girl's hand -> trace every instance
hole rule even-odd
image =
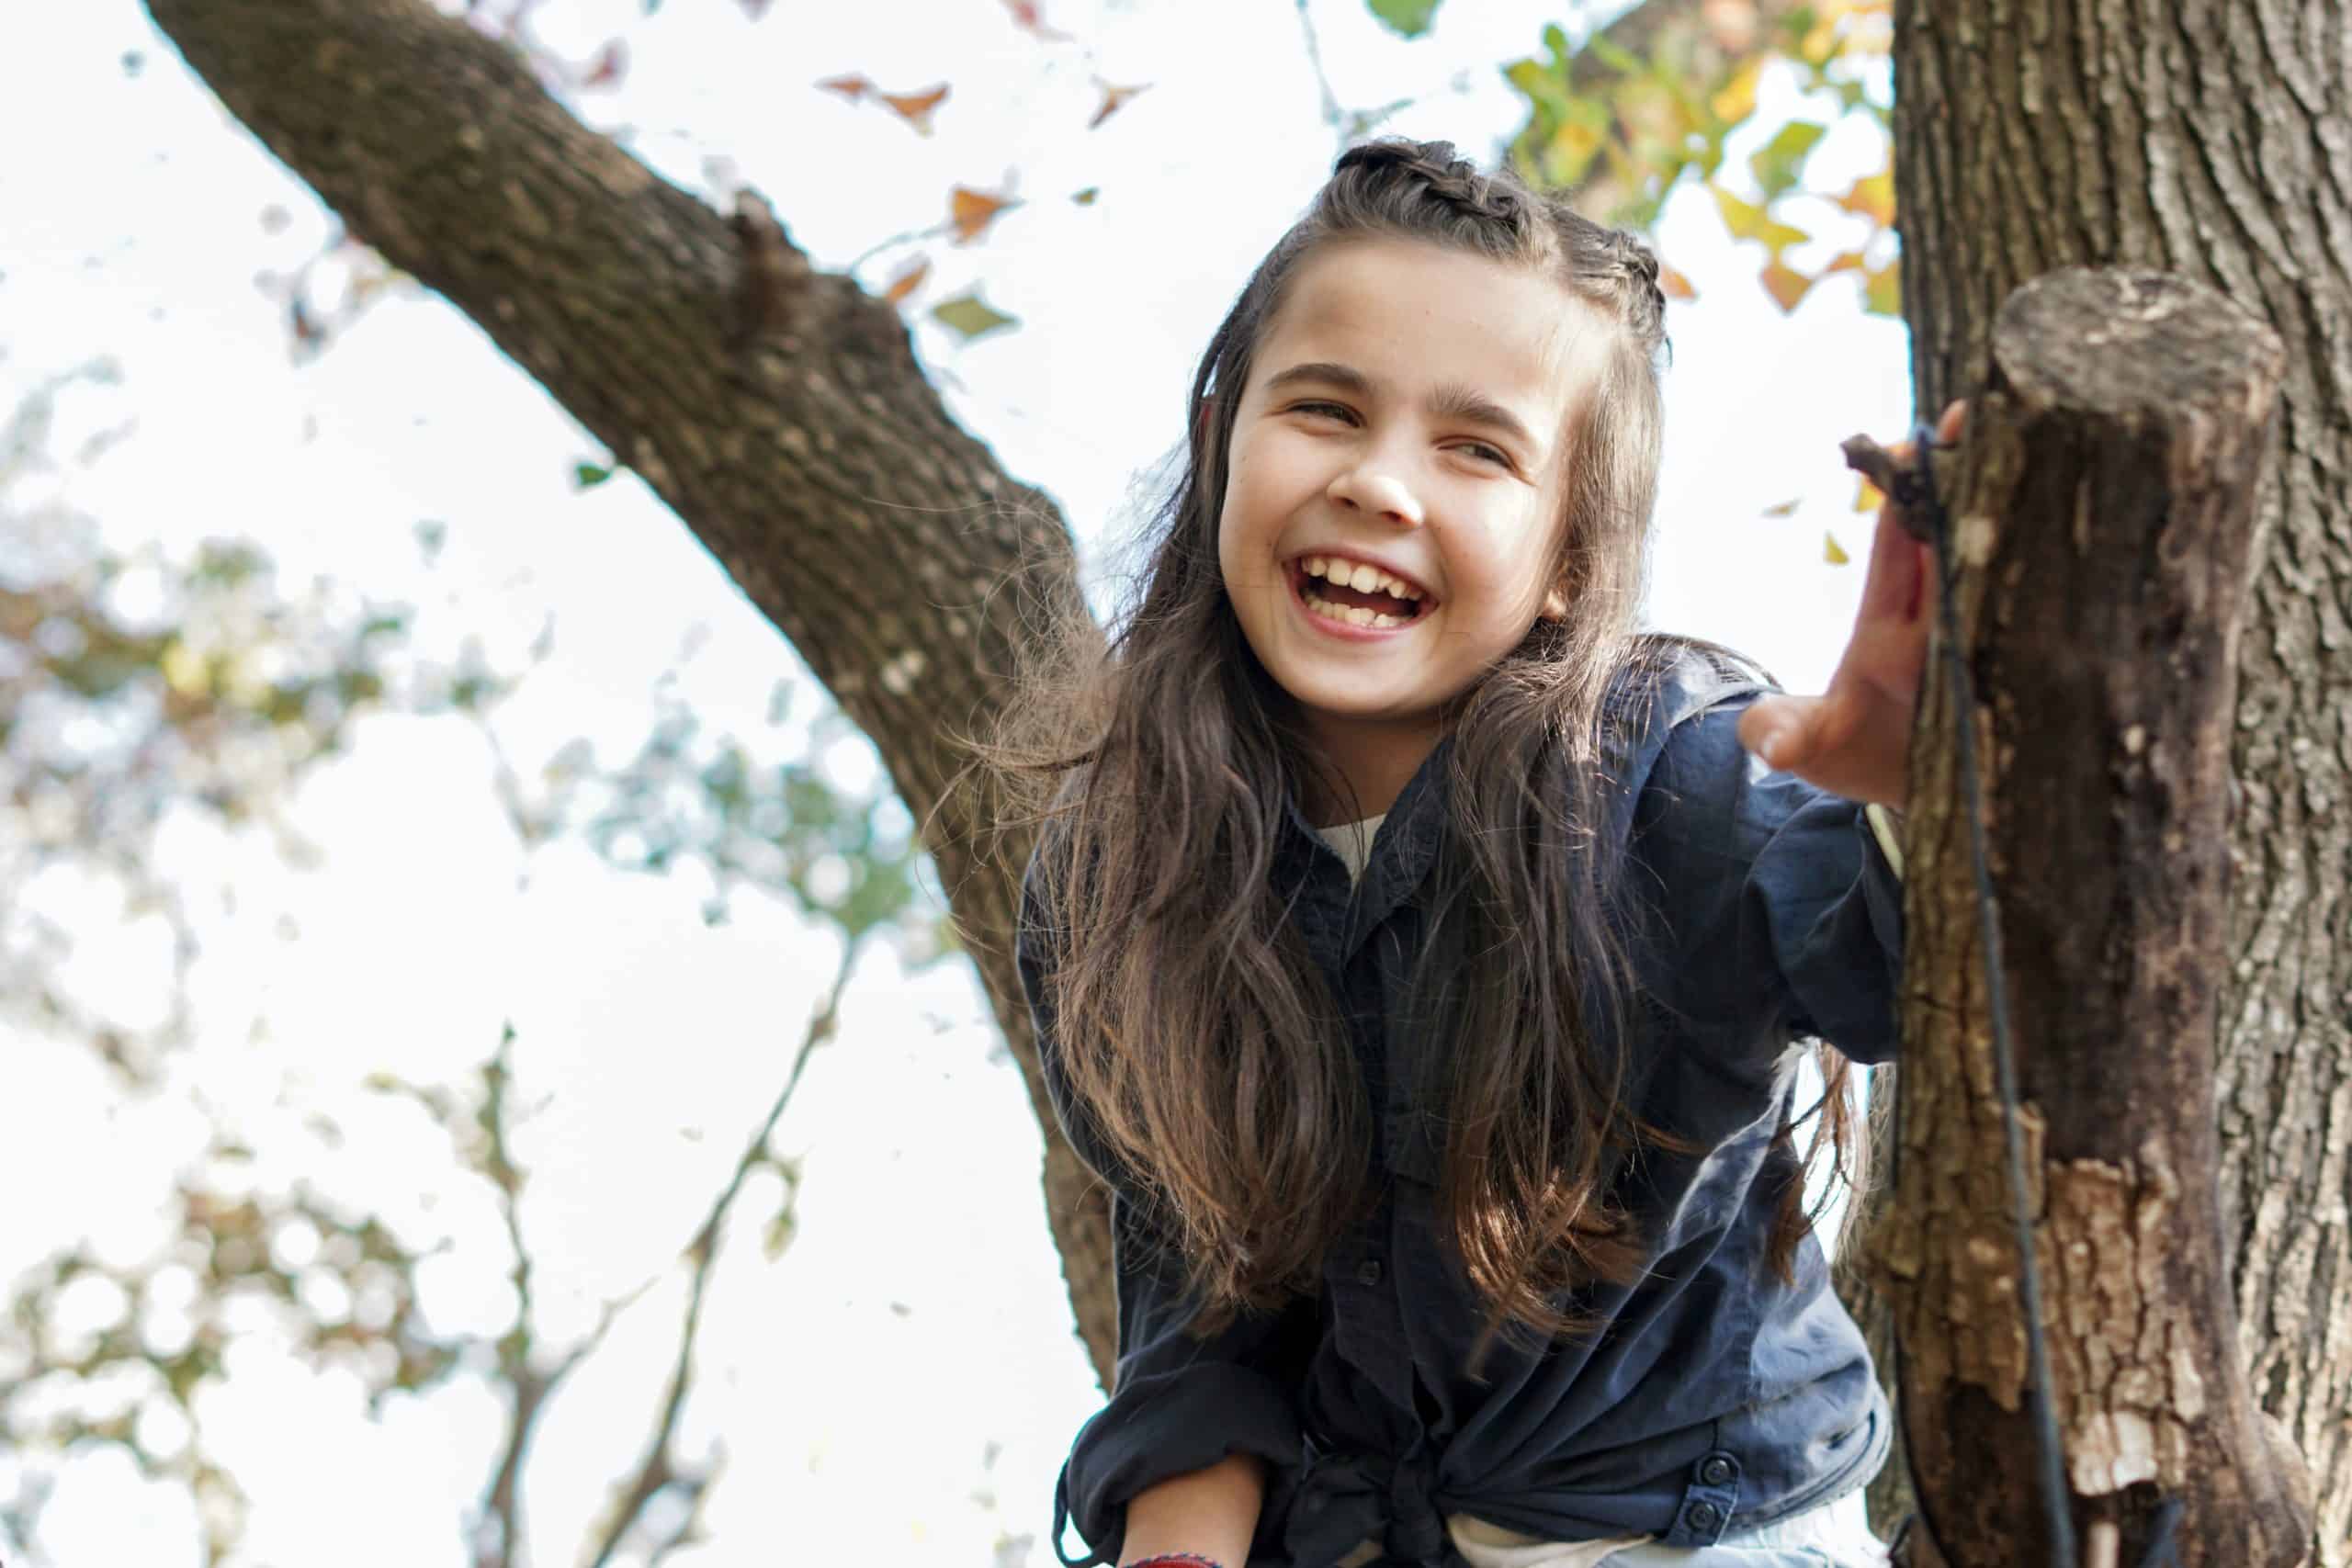
[[[1880,512],[1857,623],[1827,692],[1819,696],[1770,695],[1758,700],[1741,717],[1738,732],[1742,744],[1775,769],[1790,772],[1826,790],[1854,800],[1902,808],[1907,795],[1907,750],[1931,622],[1934,562],[1933,549],[1906,535],[1891,499]],[[1956,402],[1945,410],[1936,430],[1939,443],[1956,441],[1964,423],[1965,406]],[[1899,462],[1910,455],[1906,445],[1893,449]]]

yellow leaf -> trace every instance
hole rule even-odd
[[[1697,299],[1695,288],[1687,276],[1673,267],[1661,265],[1659,271],[1659,285],[1662,292],[1670,299],[1689,301]]]
[[[208,690],[210,684],[209,671],[206,660],[184,641],[175,637],[166,647],[160,660],[160,668],[167,684],[173,691],[183,695],[197,695]]]
[[[1866,477],[1858,476],[1858,489],[1853,509],[1858,513],[1875,513],[1885,502],[1885,496],[1872,481]]]
[[[1792,312],[1809,291],[1815,280],[1794,271],[1776,259],[1767,264],[1759,276],[1767,291],[1785,312]]]
[[[1710,107],[1718,119],[1727,124],[1744,121],[1755,111],[1758,82],[1763,62],[1760,57],[1746,62],[1710,99]]]
[[[1090,186],[1074,193],[1070,199],[1076,204],[1084,207],[1091,206],[1099,199],[1100,192],[1099,186]]]
[[[1864,300],[1866,313],[1898,318],[1903,314],[1899,260],[1866,275]]]
[[[1850,558],[1838,543],[1833,535],[1825,533],[1825,545],[1824,558],[1827,565],[1841,566],[1849,562]]]
[[[976,292],[967,293],[933,307],[931,315],[967,342],[993,332],[1011,328],[1018,324],[1018,319],[992,308],[980,299]]]
[[[926,258],[919,257],[894,276],[885,292],[884,299],[893,305],[902,302],[911,295],[928,275],[930,265]]]
[[[1762,515],[1767,518],[1781,519],[1792,515],[1802,504],[1802,497],[1797,497],[1768,507],[1763,510]]]
[[[1868,219],[1882,228],[1892,226],[1894,219],[1894,190],[1892,172],[1890,168],[1856,181],[1847,193],[1837,198],[1837,204],[1841,209]]]
[[[1577,119],[1567,119],[1563,122],[1551,139],[1549,151],[1563,163],[1566,178],[1572,179],[1585,168],[1604,141],[1604,131],[1600,128]]]
[[[1867,265],[1863,251],[1849,251],[1841,253],[1824,267],[1820,276],[1826,276],[1850,271],[1863,270]]]
[[[1100,106],[1089,123],[1088,130],[1096,129],[1127,102],[1148,88],[1148,84],[1129,87],[1115,86],[1105,83],[1098,83],[1102,91],[1103,96]]]
[[[821,80],[815,85],[820,89],[834,92],[854,102],[861,100],[868,94],[876,90],[871,81],[861,74],[852,73]]]
[[[1000,214],[1017,203],[1009,196],[981,191],[959,185],[951,189],[950,217],[959,243],[972,241],[984,231]]]
[[[1788,245],[1804,243],[1809,237],[1804,231],[1773,219],[1764,208],[1748,202],[1716,185],[1711,187],[1728,231],[1736,238],[1759,240],[1776,258]]]
[[[949,96],[950,87],[944,84],[925,93],[911,95],[881,95],[882,101],[921,133],[926,135],[931,134],[933,112]]]

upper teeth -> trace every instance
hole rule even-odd
[[[1363,592],[1380,591],[1408,601],[1418,602],[1422,596],[1421,590],[1375,567],[1335,558],[1309,557],[1303,561],[1303,570],[1307,576],[1325,579],[1332,583]]]

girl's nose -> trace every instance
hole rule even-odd
[[[1423,521],[1422,507],[1411,491],[1395,477],[1366,464],[1350,467],[1333,480],[1327,492],[1329,499],[1340,505],[1388,518],[1409,526],[1419,526]]]

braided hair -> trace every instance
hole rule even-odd
[[[1336,209],[1352,200],[1374,202],[1399,182],[1412,182],[1430,198],[1450,209],[1483,240],[1485,228],[1508,236],[1513,249],[1530,254],[1542,251],[1547,235],[1573,252],[1588,252],[1607,259],[1603,276],[1623,292],[1619,302],[1627,329],[1643,344],[1664,348],[1664,296],[1659,284],[1659,262],[1651,248],[1631,233],[1589,222],[1563,201],[1531,190],[1509,172],[1482,173],[1447,142],[1384,139],[1351,147],[1340,157],[1323,199]],[[1494,254],[1495,246],[1480,243],[1476,248]]]

